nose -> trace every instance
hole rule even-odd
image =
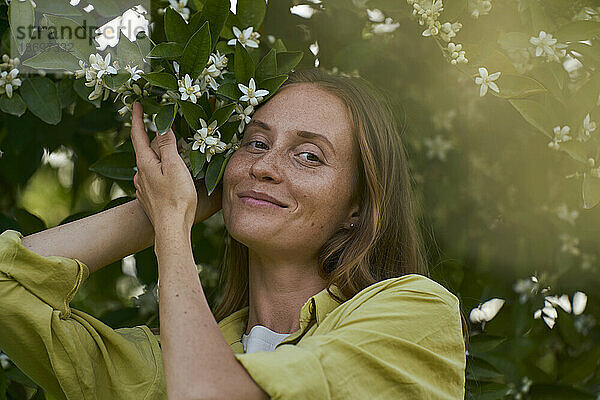
[[[271,150],[265,152],[260,156],[255,159],[250,168],[249,172],[252,177],[261,180],[265,180],[277,182],[281,182],[281,175],[279,169],[279,154],[271,149]]]

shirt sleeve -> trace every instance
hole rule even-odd
[[[159,344],[146,325],[129,328],[113,329],[86,313],[70,308],[69,303],[89,274],[89,268],[79,260],[56,256],[44,257],[23,246],[21,240],[23,236],[19,231],[7,230],[0,234],[0,348],[28,376],[57,399],[117,399],[121,400],[138,399],[167,399]]]
[[[293,400],[424,399],[464,399],[464,391],[466,358],[458,300],[455,296],[440,296],[430,291],[399,287],[389,287],[368,299],[353,309],[343,311],[334,324],[333,328],[322,334],[316,334],[302,339],[296,344],[282,344],[272,352],[241,353],[235,355],[258,385],[274,400]]]

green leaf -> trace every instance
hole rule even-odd
[[[219,86],[217,90],[217,94],[232,100],[238,101],[242,94],[235,82],[224,82]]]
[[[192,32],[190,28],[187,23],[180,14],[171,7],[167,7],[165,12],[164,19],[164,28],[167,41],[172,42],[177,42],[183,44],[187,42]]]
[[[242,26],[238,26],[241,30],[249,26],[254,27],[254,32],[261,26],[266,13],[266,2],[263,0],[238,0],[236,8],[236,14]]]
[[[277,65],[276,50],[271,49],[260,61],[257,65],[255,74],[258,81],[262,81],[268,78],[271,78],[277,75]]]
[[[55,125],[59,123],[62,115],[61,113],[60,102],[58,97],[58,93],[53,81],[46,77],[39,76],[30,78],[24,80],[20,89],[21,94],[29,110],[35,115],[48,124]]]
[[[117,3],[113,0],[89,0],[89,3],[93,5],[95,11],[99,14],[104,17],[113,17],[120,16],[122,13]]]
[[[214,112],[208,124],[210,124],[212,121],[217,120],[217,127],[219,127],[224,124],[228,120],[232,113],[234,109],[236,104],[234,103],[230,103],[214,111]]]
[[[273,45],[272,48],[276,50],[278,52],[287,52],[287,49],[285,45],[281,39],[277,39]]]
[[[206,172],[205,179],[205,183],[207,190],[209,197],[217,186],[222,176],[227,163],[232,153],[226,156],[226,152],[213,155],[208,165]]]
[[[546,12],[544,8],[541,3],[537,0],[528,0],[527,2],[531,15],[531,22],[534,33],[543,30],[547,32],[552,32],[555,28],[555,24],[550,16]]]
[[[512,98],[521,98],[530,96],[534,94],[546,91],[543,85],[536,80],[523,75],[502,74],[497,81],[500,91],[496,96],[507,99]]]
[[[179,101],[179,105],[182,110],[185,119],[192,129],[196,130],[200,129],[200,125],[199,120],[200,118],[206,121],[207,117],[206,113],[203,108],[199,105],[188,101]]]
[[[52,69],[67,70],[73,72],[76,70],[80,69],[77,58],[70,53],[62,49],[59,45],[50,47],[28,59],[23,61],[23,65],[36,69]]]
[[[288,75],[279,75],[272,78],[267,79],[261,82],[257,85],[257,89],[265,89],[269,91],[269,93],[265,98],[264,96],[263,102],[272,97],[284,82],[288,79]]]
[[[586,393],[572,387],[555,384],[533,384],[530,389],[529,394],[529,399],[534,400],[544,400],[548,399],[557,400],[594,400],[598,397],[592,394]]]
[[[487,352],[495,348],[507,340],[507,337],[496,336],[485,334],[477,334],[479,335],[472,336],[469,342],[470,347],[469,349],[469,353],[477,355],[481,353]]]
[[[587,166],[589,162],[587,161],[590,156],[588,156],[588,151],[591,148],[586,143],[575,140],[570,140],[560,144],[559,150],[565,151],[567,153],[574,159],[585,164]]]
[[[188,41],[185,46],[181,60],[180,67],[181,71],[181,76],[188,73],[193,80],[200,76],[208,61],[211,49],[211,40],[209,28],[209,23],[205,22]]]
[[[12,98],[8,98],[7,94],[3,94],[0,98],[0,110],[4,112],[12,115],[19,116],[19,117],[25,113],[26,109],[26,105],[21,96],[17,93],[13,93]]]
[[[144,112],[148,114],[156,114],[160,111],[161,105],[160,103],[159,103],[155,100],[151,98],[145,97],[143,97],[140,101],[143,107]]]
[[[17,1],[9,3],[8,12],[10,30],[16,43],[19,54],[23,55],[29,42],[30,42],[31,38],[29,34],[29,27],[34,27],[35,23],[35,13],[33,5],[30,1]]]
[[[584,351],[578,356],[569,358],[559,365],[559,374],[560,378],[559,382],[561,383],[574,385],[586,382],[595,372],[600,361],[600,346],[596,346],[588,351]]]
[[[303,52],[299,51],[293,52],[277,52],[276,56],[277,58],[277,74],[284,74],[288,73],[299,64],[303,57]]]
[[[230,9],[230,4],[228,1],[218,0],[206,0],[203,8],[201,12],[201,18],[195,26],[196,30],[205,20],[209,22],[211,41],[212,39],[211,49],[214,49],[217,43],[220,34],[224,26],[229,14],[231,14]]]
[[[586,209],[590,209],[596,206],[600,201],[600,177],[593,176],[589,173],[584,173],[583,180],[582,189],[583,207]]]
[[[591,21],[590,19],[585,21],[579,21],[571,22],[561,26],[555,33],[554,36],[561,42],[581,41],[588,40],[598,37],[600,34],[600,22]]]
[[[255,70],[255,66],[254,62],[251,57],[248,53],[246,49],[238,42],[236,42],[235,50],[234,63],[235,77],[238,82],[248,86],[250,79],[254,77]]]
[[[126,35],[120,34],[119,42],[116,47],[117,60],[119,61],[120,65],[124,66],[128,64],[132,66],[138,66],[138,68],[142,68],[144,64],[143,57],[138,46],[139,42],[137,39],[135,43],[129,40]]]
[[[151,50],[147,56],[147,58],[168,59],[175,59],[181,56],[183,52],[184,48],[182,44],[175,42],[164,42],[158,44]]]
[[[204,153],[203,153],[198,150],[190,150],[189,159],[190,157],[190,162],[192,169],[192,174],[195,178],[196,177],[202,169],[206,161],[206,157]]]
[[[493,365],[483,359],[474,357],[470,362],[469,366],[466,370],[466,379],[472,380],[485,381],[493,381],[504,376]]]
[[[165,133],[170,129],[173,124],[176,115],[177,109],[177,104],[168,104],[161,107],[160,111],[157,113],[154,121],[157,128],[157,134],[161,135]]]
[[[62,79],[54,83],[57,85],[57,90],[60,101],[61,108],[64,108],[74,103],[77,99],[77,95],[73,88],[73,79]]]
[[[228,40],[231,39],[235,38],[232,28],[235,26],[239,28],[241,24],[237,16],[231,12],[230,11],[223,27],[223,28],[220,33],[220,36]]]
[[[44,14],[48,21],[56,28],[55,33],[57,43],[63,47],[71,50],[74,55],[79,59],[87,62],[90,54],[94,53],[94,55],[97,51],[93,43],[93,38],[88,36],[88,31],[76,22],[68,18]],[[82,36],[77,32],[83,32]]]
[[[135,154],[131,152],[115,152],[97,161],[89,167],[90,170],[108,178],[119,180],[132,180],[136,172],[134,168],[136,165],[135,158]]]
[[[119,72],[115,75],[109,74],[104,74],[102,78],[105,85],[110,89],[114,91],[120,87],[128,81],[131,76],[131,73],[124,71],[126,72]]]
[[[163,88],[178,91],[178,85],[176,77],[169,73],[161,72],[153,72],[151,73],[143,74],[142,77],[148,81],[152,85]]]
[[[549,121],[551,121],[551,117],[542,106],[536,101],[525,99],[509,99],[509,101],[518,112],[522,115],[524,119],[547,136],[553,139],[553,128]]]
[[[508,32],[499,35],[499,37],[497,41],[500,46],[506,50],[513,50],[527,49],[531,45],[529,41],[530,36],[522,32]]]

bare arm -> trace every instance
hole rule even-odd
[[[154,244],[154,228],[136,198],[134,200],[90,216],[62,225],[23,237],[22,244],[29,249],[43,256],[61,256],[80,260],[89,267],[90,274],[126,256],[140,251]]]

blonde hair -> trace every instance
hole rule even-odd
[[[357,200],[360,207],[358,222],[352,231],[341,226],[323,246],[319,256],[319,274],[326,282],[329,293],[340,302],[347,300],[366,287],[382,280],[414,273],[429,276],[414,211],[411,182],[405,150],[393,116],[394,112],[385,96],[364,79],[330,74],[321,69],[311,68],[297,70],[291,73],[282,88],[295,83],[311,83],[336,96],[344,102],[352,120],[354,145],[359,154],[355,177],[353,200]],[[226,233],[226,247],[220,283],[224,287],[222,299],[213,313],[218,321],[248,305],[249,282],[248,261],[248,248]],[[340,299],[329,290],[333,283],[339,288],[345,299]],[[467,332],[465,318],[461,312],[463,335]],[[468,343],[468,334],[464,341]]]

